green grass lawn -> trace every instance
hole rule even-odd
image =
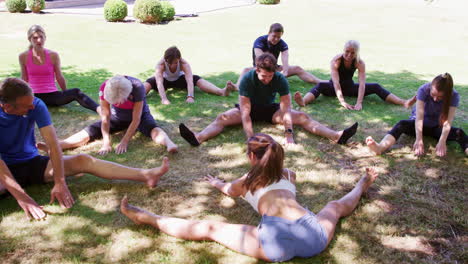
[[[369,82],[378,82],[400,97],[407,98],[415,94],[418,87],[440,73],[451,72],[462,99],[453,124],[468,131],[468,77],[466,73],[468,33],[465,3],[461,1],[391,1],[285,0],[278,6],[250,6],[203,14],[199,17],[178,19],[165,25],[146,25],[135,23],[105,23],[102,17],[46,14],[41,15],[0,13],[0,78],[20,75],[17,55],[28,47],[26,31],[33,24],[41,24],[48,36],[46,47],[59,52],[68,86],[80,88],[97,100],[99,84],[114,74],[127,74],[144,80],[152,74],[154,66],[168,46],[177,45],[195,73],[222,87],[227,80],[236,80],[242,68],[251,65],[251,46],[255,38],[266,33],[271,23],[280,22],[286,27],[284,37],[290,48],[290,64],[299,65],[323,79],[329,79],[329,63],[332,57],[341,51],[346,39],[358,39],[361,43],[361,56],[366,62]],[[29,187],[25,190],[39,203],[56,213],[48,216],[46,221],[30,222],[12,197],[0,198],[0,259],[6,263],[263,263],[236,253],[214,242],[196,242],[179,240],[147,227],[136,226],[118,211],[118,205],[124,194],[128,194],[130,202],[155,213],[193,219],[214,219],[227,222],[257,225],[260,217],[244,200],[228,198],[198,179],[208,173],[230,180],[240,177],[249,167],[245,154],[245,137],[241,127],[233,127],[197,148],[190,147],[178,134],[177,124],[183,122],[198,131],[210,123],[219,113],[230,108],[237,100],[237,93],[227,98],[204,94],[196,90],[196,105],[185,104],[185,92],[172,90],[167,93],[172,105],[161,106],[157,93],[150,93],[148,99],[152,113],[180,149],[180,153],[170,156],[171,168],[153,191],[133,182],[100,180],[90,175],[69,179],[68,184],[77,202],[71,210],[63,210],[57,205],[48,205],[51,185]],[[328,140],[311,135],[300,128],[295,129],[297,146],[287,150],[285,165],[298,173],[297,199],[315,213],[329,201],[339,198],[349,191],[367,166],[374,166],[381,175],[355,212],[339,223],[336,235],[328,249],[318,256],[308,259],[293,259],[289,263],[467,263],[468,220],[466,204],[468,160],[460,151],[458,144],[450,143],[447,157],[439,158],[434,155],[436,140],[425,139],[427,156],[416,158],[410,150],[414,139],[403,135],[397,145],[383,156],[375,157],[366,151],[364,140],[369,134],[380,140],[398,120],[407,118],[410,111],[394,105],[385,104],[376,95],[365,98],[362,112],[347,111],[339,106],[337,99],[322,97],[302,110],[334,129],[343,129],[358,120],[360,129],[347,146],[331,144]],[[102,158],[131,166],[149,168],[159,165],[166,151],[138,133],[129,144],[129,152],[124,155],[108,154]],[[62,108],[49,108],[60,139],[66,137],[97,120],[97,115],[73,103]],[[278,140],[282,139],[283,127],[256,123],[254,131],[268,133]],[[98,141],[65,154],[87,153],[96,156],[102,142]],[[307,92],[312,86],[294,77],[289,79],[292,92]],[[114,147],[123,135],[118,134],[113,137]],[[346,98],[352,104],[355,98]]]

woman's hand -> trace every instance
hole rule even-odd
[[[414,144],[413,146],[413,150],[416,156],[420,156],[424,155],[424,145],[422,140],[417,139]]]
[[[356,103],[355,107],[354,105],[354,110],[357,110],[358,111],[362,109],[362,103]]]
[[[444,157],[446,154],[447,150],[446,143],[444,142],[439,142],[436,146],[436,155],[440,157]]]
[[[344,101],[340,102],[340,104],[345,108],[349,110],[355,110],[354,106],[353,106],[349,104]]]
[[[203,180],[207,182],[211,185],[216,187],[216,183],[219,182],[224,183],[225,181],[216,177],[214,177],[208,174],[208,175],[203,177]]]

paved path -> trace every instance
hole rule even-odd
[[[214,11],[229,8],[250,5],[255,4],[256,0],[169,0],[174,6],[176,10],[176,15],[188,15]],[[67,14],[71,14],[94,15],[102,16],[103,12],[103,4],[96,5],[92,5],[80,6],[61,8],[45,9],[44,12]],[[132,18],[133,12],[133,6],[135,1],[126,1],[128,5],[128,16]],[[6,8],[4,2],[0,2],[0,12],[6,12]]]

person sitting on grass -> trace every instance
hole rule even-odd
[[[378,83],[366,83],[365,63],[359,56],[360,43],[354,40],[350,40],[345,43],[344,52],[334,57],[331,62],[331,80],[328,82],[321,82],[311,89],[303,98],[299,91],[295,93],[294,98],[297,104],[303,107],[316,99],[322,94],[326,96],[336,96],[343,107],[352,110],[361,110],[364,97],[373,94],[377,94],[382,100],[390,103],[404,106],[405,108],[409,108],[417,101],[415,96],[407,100],[402,99],[391,93],[385,89]],[[355,105],[351,105],[345,102],[344,96],[350,96],[357,97],[357,101]],[[358,71],[358,84],[354,83],[353,78],[356,68]]]
[[[195,134],[182,123],[179,126],[181,136],[193,146],[197,146],[201,143],[219,134],[223,131],[224,127],[229,126],[242,124],[247,138],[254,136],[252,122],[263,121],[278,124],[283,124],[285,129],[285,143],[290,144],[294,144],[292,125],[299,125],[309,132],[329,139],[336,143],[343,144],[356,133],[358,122],[343,131],[336,131],[326,127],[313,119],[308,115],[302,112],[291,110],[291,100],[288,81],[282,74],[276,71],[276,58],[267,52],[257,57],[256,68],[247,73],[242,80],[239,89],[239,103],[233,108],[219,115],[211,124],[198,134]],[[280,103],[274,103],[277,92],[280,94]]]
[[[209,175],[203,178],[214,187],[226,195],[233,197],[243,197],[263,218],[258,226],[239,224],[233,224],[216,221],[204,220],[188,220],[154,214],[128,204],[128,198],[124,197],[121,202],[120,211],[137,224],[145,224],[150,225],[169,235],[182,239],[191,240],[210,240],[215,241],[235,251],[255,258],[273,262],[280,262],[289,260],[295,257],[308,258],[318,254],[326,249],[333,237],[339,219],[350,215],[359,203],[360,198],[377,178],[378,174],[372,169],[366,169],[366,175],[359,180],[354,189],[339,200],[331,201],[316,215],[296,202],[296,174],[292,171],[283,167],[284,159],[284,149],[268,135],[259,133],[248,139],[247,147],[247,155],[251,165],[251,169],[247,174],[232,182],[227,182]]]
[[[145,98],[145,90],[141,81],[133,77],[117,75],[101,84],[99,92],[101,109],[101,120],[89,126],[77,133],[65,139],[60,141],[60,145],[63,150],[78,147],[96,139],[103,138],[103,144],[98,153],[104,155],[112,151],[112,147],[110,134],[127,129],[125,134],[114,151],[118,154],[126,152],[128,147],[128,143],[137,130],[149,137],[158,144],[164,145],[169,153],[174,153],[178,151],[178,147],[157,124],[151,114]]]
[[[447,150],[446,141],[455,141],[459,143],[463,152],[468,156],[468,137],[463,130],[452,126],[453,119],[460,100],[458,92],[453,89],[453,80],[450,74],[446,73],[437,76],[429,83],[424,84],[418,89],[416,106],[413,109],[412,114],[409,120],[403,120],[399,121],[378,144],[371,136],[366,138],[366,143],[369,148],[374,154],[379,155],[396,143],[401,134],[405,134],[415,136],[416,140],[413,146],[413,150],[416,155],[420,156],[424,154],[424,149],[423,136],[430,136],[438,140],[436,147],[436,155],[442,157],[446,155]]]
[[[127,167],[114,163],[97,159],[86,154],[82,154],[70,156],[63,156],[57,139],[55,130],[46,106],[40,99],[34,97],[32,90],[26,82],[16,78],[8,78],[0,84],[0,140],[0,194],[7,191],[13,196],[29,218],[41,219],[46,216],[44,210],[23,190],[27,185],[49,182],[55,182],[51,191],[51,203],[56,199],[62,207],[71,208],[74,203],[74,199],[68,188],[65,177],[82,173],[89,173],[101,178],[139,181],[145,183],[152,188],[157,184],[161,176],[167,172],[169,168],[168,158],[164,158],[161,166],[153,169],[140,169]],[[34,127],[36,123],[45,142],[44,147],[50,156],[40,156],[35,144]]]
[[[35,97],[40,98],[47,106],[60,106],[65,105],[73,101],[77,101],[82,106],[97,113],[99,105],[92,99],[77,88],[67,89],[67,83],[61,71],[60,57],[58,53],[44,48],[46,37],[44,29],[38,25],[33,25],[28,31],[28,39],[30,43],[29,49],[19,55],[19,61],[21,68],[21,78],[28,83],[33,90]],[[56,80],[62,91],[57,91]]]
[[[296,75],[302,80],[306,82],[315,84],[320,82],[321,80],[312,74],[306,71],[299,66],[293,66],[289,65],[289,50],[288,46],[285,41],[281,38],[284,32],[283,26],[279,23],[275,23],[270,26],[268,34],[258,37],[254,42],[252,50],[253,65],[254,67],[248,67],[243,69],[236,84],[238,88],[244,75],[254,68],[256,63],[256,57],[257,57],[264,53],[270,53],[275,56],[277,62],[281,52],[281,57],[282,65],[277,65],[276,70],[281,72],[284,76],[288,77]]]
[[[162,104],[167,105],[171,103],[167,98],[165,90],[169,88],[186,89],[187,91],[187,96],[186,103],[193,103],[195,98],[194,95],[194,86],[198,86],[203,92],[205,92],[221,96],[229,96],[230,92],[235,91],[236,89],[232,82],[228,81],[223,89],[219,88],[213,84],[197,75],[193,75],[190,64],[186,60],[181,57],[181,52],[176,46],[172,46],[165,51],[164,56],[157,64],[154,76],[147,79],[144,84],[147,94],[151,89],[158,90]]]

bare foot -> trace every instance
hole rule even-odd
[[[168,144],[167,149],[168,152],[172,154],[174,154],[178,152],[178,146],[176,144],[172,143],[173,144]]]
[[[413,96],[413,97],[405,101],[404,105],[403,106],[407,109],[411,108],[411,107],[417,100],[416,96]]]
[[[366,192],[367,190],[377,178],[378,177],[378,173],[376,172],[374,168],[366,168],[366,175],[362,176],[358,183],[363,185],[363,192]]]
[[[129,205],[127,196],[125,195],[121,201],[120,209],[122,214],[123,214],[133,221],[135,223],[139,225],[144,224],[150,214],[150,213],[146,211],[135,206]]]
[[[380,149],[378,145],[375,141],[371,136],[368,136],[365,141],[369,149],[376,155],[380,155],[382,151]]]
[[[150,188],[154,188],[157,184],[159,181],[160,177],[166,173],[169,169],[169,161],[168,157],[164,157],[163,160],[162,165],[159,167],[154,168],[146,171],[145,176],[147,180],[146,183]]]
[[[294,95],[294,99],[299,106],[304,107],[305,105],[303,98],[299,91],[297,91]]]
[[[47,153],[49,152],[49,149],[47,145],[43,142],[39,142],[35,144],[37,145],[36,146],[38,149]]]
[[[229,96],[231,92],[236,91],[237,89],[234,84],[230,81],[227,81],[226,84],[225,88],[223,90],[223,96]]]

